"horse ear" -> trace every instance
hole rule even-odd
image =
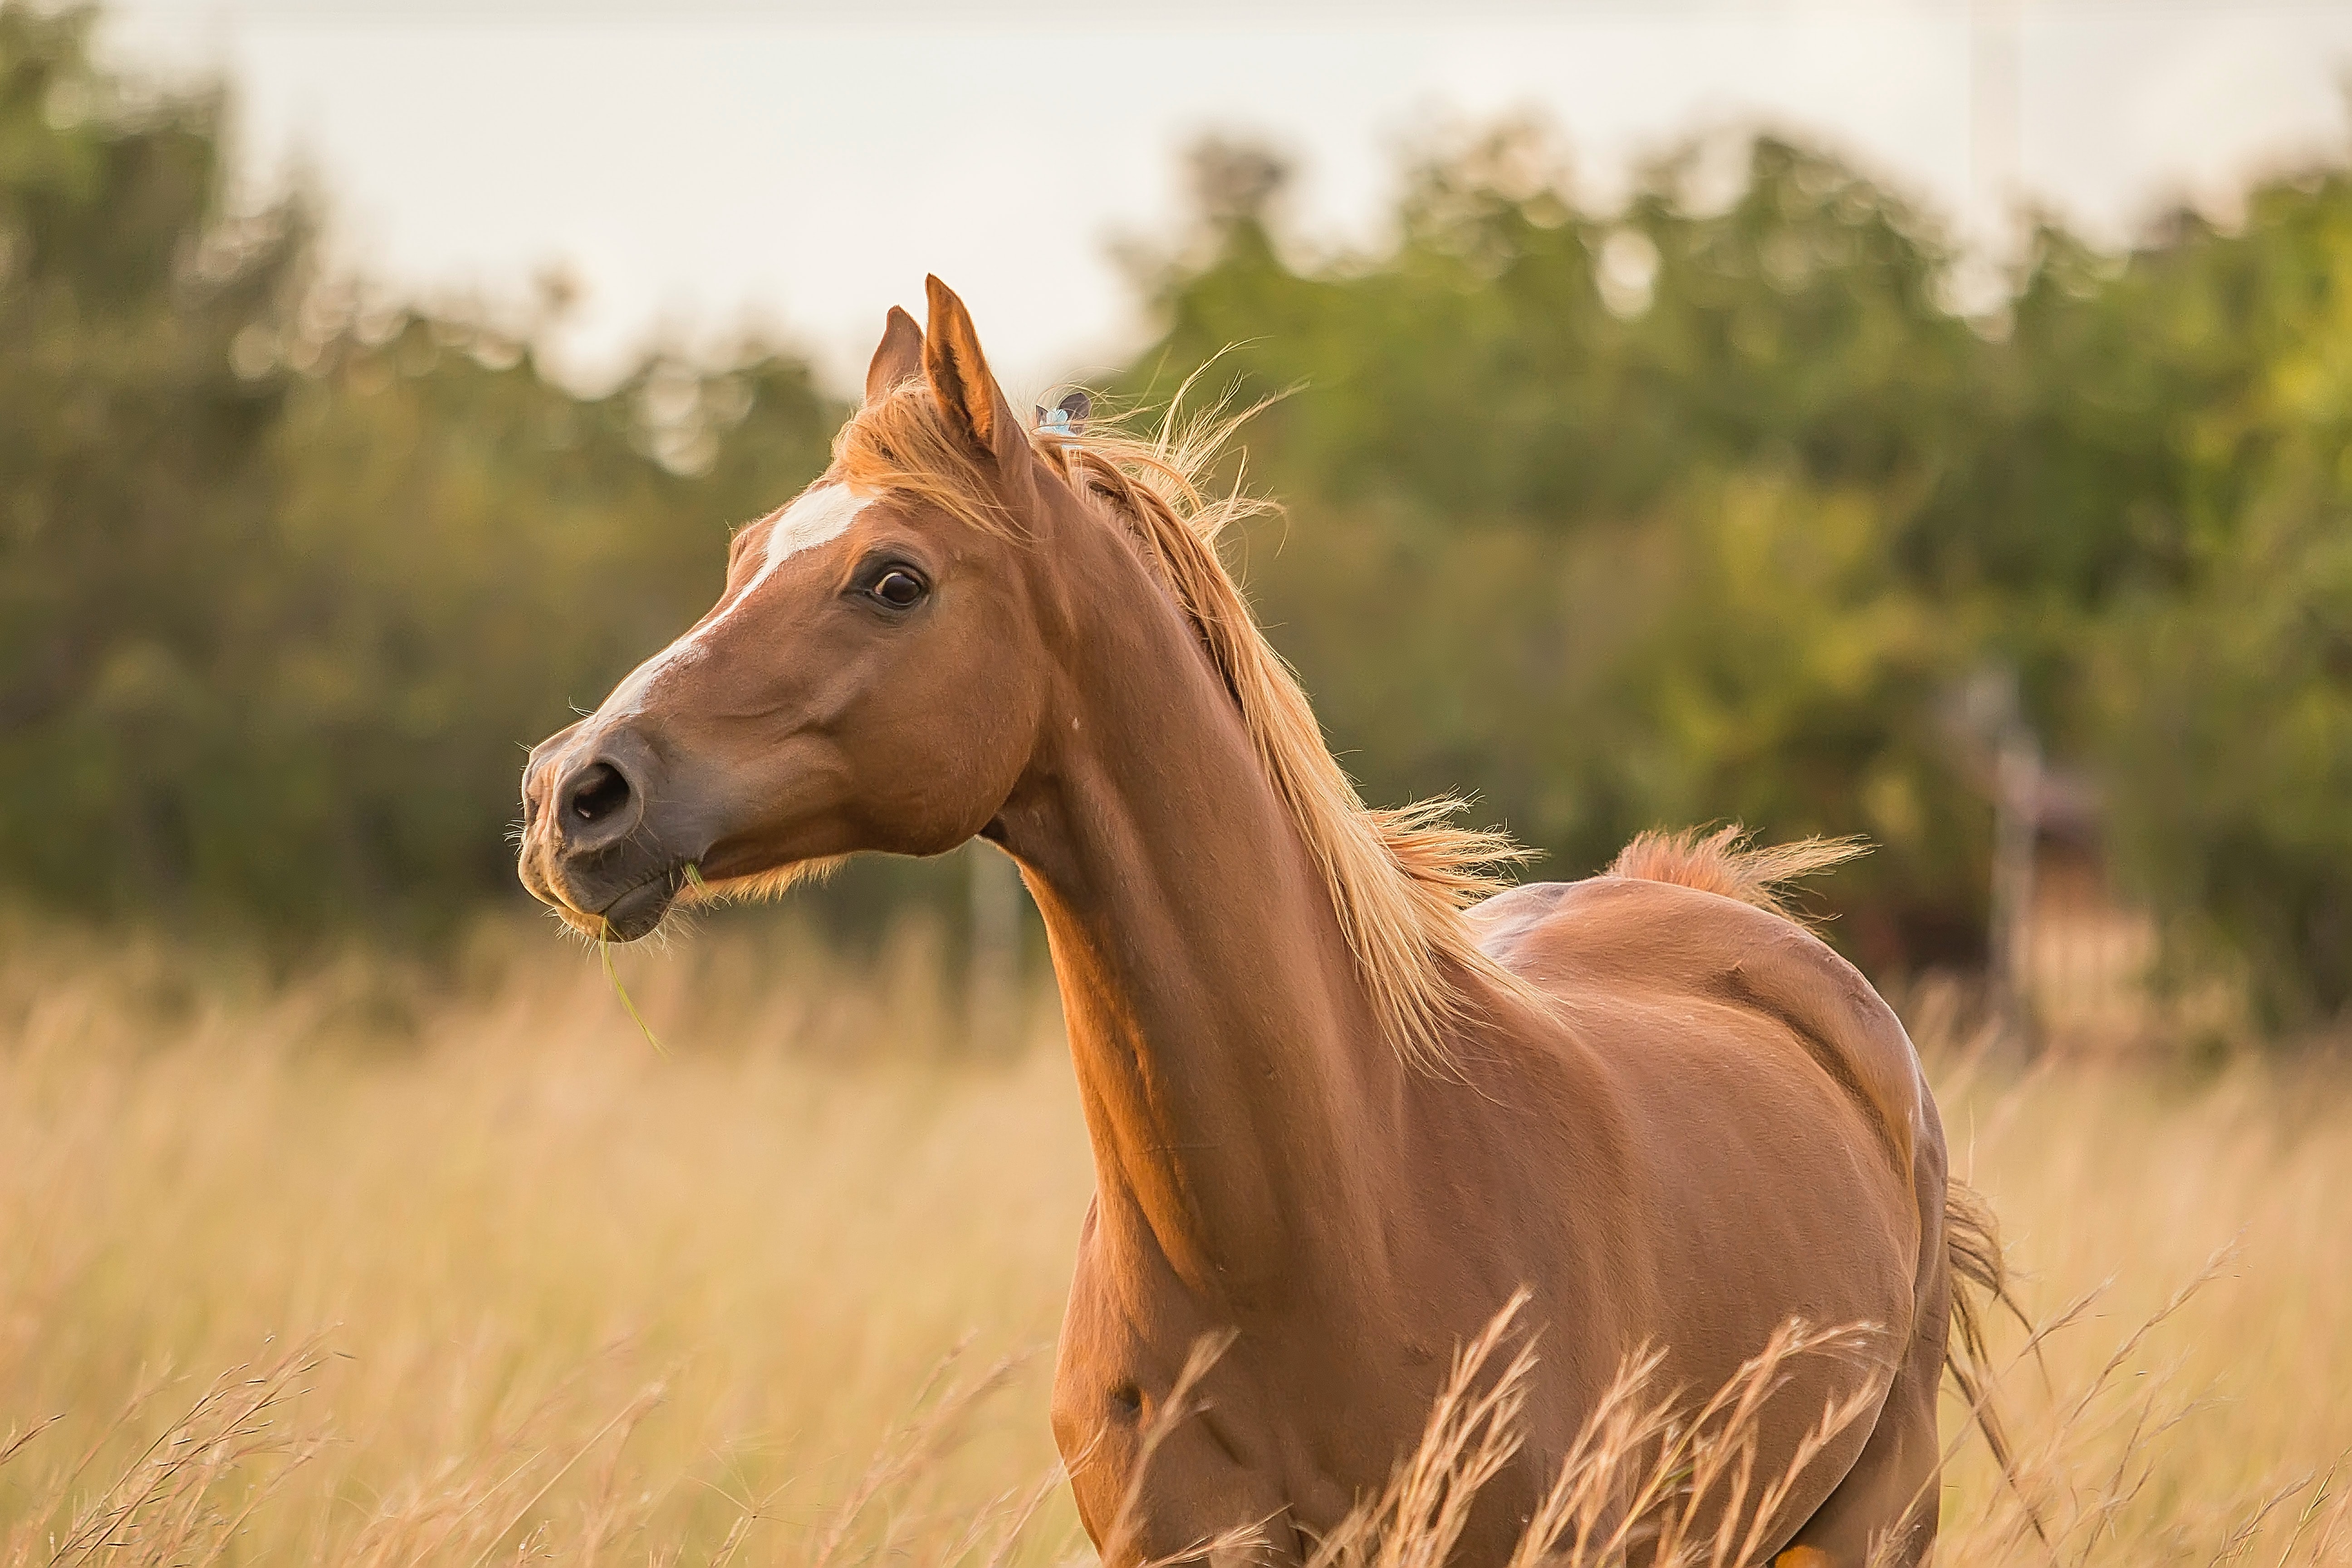
[[[924,336],[913,319],[903,310],[894,305],[888,311],[884,332],[869,365],[865,383],[865,401],[870,404],[898,385],[923,374]]]
[[[994,458],[1006,474],[1020,472],[1013,462],[1028,447],[1018,419],[987,366],[971,316],[961,300],[935,276],[928,277],[929,330],[923,341],[922,366],[940,406],[970,437],[981,452]]]

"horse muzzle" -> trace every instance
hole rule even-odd
[[[681,842],[675,830],[680,813],[660,805],[666,772],[657,754],[635,732],[620,726],[585,732],[578,725],[537,748],[523,778],[525,828],[517,872],[525,888],[576,929],[600,939],[635,941],[657,928],[685,883],[698,846]],[[662,831],[667,818],[674,831]]]

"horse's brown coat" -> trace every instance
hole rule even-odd
[[[933,279],[929,335],[895,311],[867,382],[867,397],[932,396],[1009,527],[982,530],[919,493],[877,492],[844,537],[786,562],[713,637],[622,711],[594,715],[541,745],[525,777],[524,881],[584,931],[633,937],[652,927],[692,864],[714,886],[750,885],[859,849],[933,854],[982,833],[1019,861],[1048,931],[1097,1167],[1060,1351],[1051,1415],[1087,1526],[1117,1565],[1183,1553],[1226,1527],[1261,1521],[1288,1562],[1379,1485],[1420,1432],[1450,1358],[1524,1284],[1541,1344],[1527,1443],[1475,1512],[1459,1560],[1498,1565],[1595,1398],[1637,1345],[1663,1345],[1671,1384],[1711,1390],[1789,1320],[1875,1325],[1876,1359],[1801,1361],[1765,1414],[1761,1458],[1768,1477],[1832,1400],[1874,1378],[1892,1380],[1876,1416],[1851,1426],[1810,1465],[1765,1536],[1845,1565],[1892,1536],[1896,1562],[1916,1561],[1934,1530],[1937,1394],[1949,1310],[1942,1131],[1910,1044],[1894,1016],[1850,964],[1780,914],[1695,888],[1706,868],[1658,860],[1651,875],[1518,888],[1464,915],[1496,969],[1452,962],[1451,1075],[1418,1068],[1392,1045],[1293,804],[1279,797],[1197,626],[1134,539],[1040,452],[990,375],[962,306]],[[1202,1335],[1236,1331],[1202,1385],[1205,1412],[1176,1427],[1133,1487],[1139,1441]],[[929,589],[908,612],[876,603],[873,575],[895,561]],[[730,562],[730,596],[751,581],[756,526]]]

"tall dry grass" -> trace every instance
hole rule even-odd
[[[476,1564],[495,1562],[987,1565],[1084,1556],[1043,1420],[1046,1365],[1090,1169],[1048,996],[1034,997],[1025,1049],[972,1062],[936,948],[913,931],[875,958],[842,961],[788,928],[747,925],[621,963],[634,997],[670,1050],[652,1051],[605,987],[593,958],[534,931],[487,930],[454,965],[429,973],[364,956],[280,975],[253,955],[177,942],[55,932],[0,926],[0,1563]],[[1961,1437],[1945,1502],[1948,1563],[2352,1563],[2352,1522],[2329,1468],[2352,1442],[2352,1089],[2325,1072],[2243,1064],[2199,1082],[2158,1069],[1999,1067],[1927,1006],[1958,1159],[1999,1205],[2047,1331],[2001,1386],[2046,1548],[1977,1446]],[[1703,1479],[1756,1499],[1776,1478],[1740,1468],[1740,1417],[1790,1355],[1835,1353],[1834,1324],[1775,1347],[1701,1424],[1631,1369],[1518,1565],[1609,1562],[1612,1531],[1655,1547]],[[1512,1442],[1515,1375],[1496,1342],[1465,1351],[1464,1381],[1390,1492],[1325,1544],[1325,1568],[1433,1568],[1481,1473]],[[1681,1538],[1688,1562],[1738,1562],[1741,1545],[1692,1527]]]

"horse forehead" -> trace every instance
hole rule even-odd
[[[762,521],[765,536],[758,542],[758,576],[766,577],[789,558],[830,542],[845,534],[860,513],[880,498],[856,490],[843,481],[831,481],[816,485]]]
[[[875,498],[837,481],[815,486],[756,526],[766,531],[755,542],[755,564],[748,580],[730,587],[700,622],[637,668],[613,690],[593,718],[601,724],[641,714],[656,688],[667,686],[675,676],[706,663],[728,624],[758,619],[772,596],[761,592],[793,557],[820,549],[842,537]]]
[[[780,591],[780,584],[806,576],[810,563],[825,559],[880,498],[835,480],[815,486],[756,526],[761,531],[751,540],[747,574],[732,582],[703,621],[682,637],[671,651],[684,662],[696,662],[730,623],[763,622],[777,614],[797,614],[798,595]]]

